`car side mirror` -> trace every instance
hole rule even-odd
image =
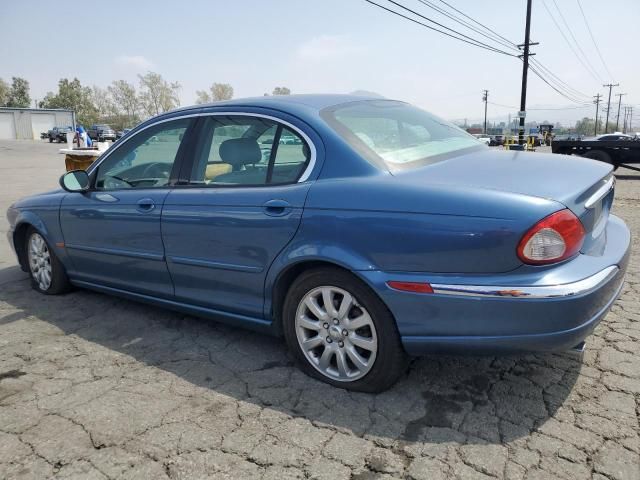
[[[60,180],[60,184],[63,189],[69,192],[86,192],[89,188],[90,180],[88,175],[86,171],[82,170],[74,170],[68,172],[61,176]]]

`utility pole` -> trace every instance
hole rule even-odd
[[[527,0],[527,7],[524,44],[518,45],[518,49],[523,47],[523,53],[522,57],[523,63],[522,79],[521,92],[519,128],[519,144],[524,146],[524,130],[525,126],[526,104],[527,81],[527,77],[529,66],[529,56],[534,54],[530,54],[530,46],[539,44],[537,43],[531,43],[530,40],[531,13],[532,7],[532,0]]]
[[[624,108],[623,131],[623,133],[627,133],[627,122],[628,108],[626,105]]]
[[[612,83],[603,85],[603,87],[608,87],[609,89],[607,112],[605,126],[605,134],[608,133],[608,122],[609,118],[610,102],[611,98],[612,88],[615,87],[619,86],[619,82],[618,84],[610,84]]]
[[[616,131],[618,131],[619,119],[620,114],[621,100],[622,96],[626,95],[626,93],[620,93],[615,95],[619,97],[618,109],[617,114],[616,127]]]
[[[633,108],[631,105],[629,108],[629,132],[632,132],[632,124]]]
[[[486,136],[487,132],[487,109],[488,93],[489,91],[485,89],[483,92],[484,110],[484,133]]]
[[[597,134],[598,119],[598,115],[599,105],[601,101],[601,94],[598,93],[594,98],[595,98],[594,102],[596,105],[595,125],[594,128],[594,136],[598,135]]]

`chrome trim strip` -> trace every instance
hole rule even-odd
[[[115,151],[124,144],[145,130],[154,126],[171,121],[189,118],[207,116],[226,116],[230,115],[241,116],[249,116],[268,119],[274,121],[292,129],[304,139],[309,146],[310,152],[310,158],[309,163],[297,183],[302,183],[308,179],[315,166],[317,155],[315,145],[307,135],[297,127],[290,123],[277,117],[258,113],[227,111],[218,111],[214,112],[203,112],[176,116],[151,123],[130,136],[124,137],[118,142],[117,142],[100,157],[87,169],[87,173],[91,175],[95,169]]]
[[[226,270],[238,271],[254,273],[259,273],[263,271],[263,268],[259,267],[241,265],[224,263],[194,258],[174,256],[171,256],[166,258],[172,263],[191,266],[196,266],[208,268],[212,268]]]
[[[141,259],[157,261],[164,261],[165,259],[163,254],[158,254],[142,252],[138,252],[129,250],[113,249],[108,248],[94,247],[70,244],[65,244],[65,248],[95,253],[110,255],[122,256]]]
[[[507,286],[431,284],[435,294],[461,296],[465,296],[487,298],[552,298],[577,296],[594,290],[614,277],[620,269],[616,265],[608,267],[592,276],[572,283],[546,286]]]
[[[604,185],[599,188],[585,203],[585,208],[588,209],[594,208],[597,202],[599,202],[604,196],[608,194],[610,190],[614,187],[615,183],[615,177],[611,176]]]

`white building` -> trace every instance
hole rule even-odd
[[[57,109],[43,109],[0,107],[0,139],[39,139],[42,132],[47,132],[54,127],[65,127],[70,126],[75,129],[75,112],[71,110]]]

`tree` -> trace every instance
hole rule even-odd
[[[74,78],[71,82],[66,78],[62,78],[58,84],[58,94],[48,92],[43,101],[39,103],[41,108],[61,108],[75,110],[77,119],[80,124],[88,126],[97,122],[99,117],[99,113],[98,109],[94,103],[94,91],[89,87],[83,87],[78,79]]]
[[[275,95],[289,95],[291,94],[291,90],[287,87],[275,87],[273,90],[272,94]]]
[[[201,90],[197,90],[196,93],[196,104],[203,104],[212,102],[210,94],[206,91]]]
[[[140,83],[140,91],[139,100],[142,107],[149,116],[157,115],[177,107],[180,105],[178,93],[181,87],[178,82],[168,83],[160,74],[153,72],[148,72],[145,76],[139,75]]]
[[[210,89],[211,91],[211,98],[215,101],[229,100],[233,98],[234,89],[230,84],[222,83],[213,83]]]
[[[12,83],[7,96],[6,106],[11,107],[16,107],[25,108],[30,106],[31,100],[29,93],[30,88],[29,83],[26,79],[19,77],[12,77]]]
[[[114,108],[117,114],[124,117],[124,122],[128,126],[132,126],[139,122],[139,116],[140,102],[134,85],[131,84],[124,80],[118,80],[112,82],[108,89],[113,102]]]
[[[196,103],[199,104],[207,103],[215,101],[229,100],[229,99],[233,98],[234,89],[230,84],[222,83],[213,83],[210,88],[210,93],[206,91],[196,91],[196,97],[197,95]]]
[[[0,106],[6,106],[8,99],[10,88],[8,84],[2,79],[0,77]]]
[[[113,100],[109,91],[94,85],[91,90],[91,102],[95,108],[97,114],[100,119],[104,119],[106,117],[111,117],[117,114]]]

